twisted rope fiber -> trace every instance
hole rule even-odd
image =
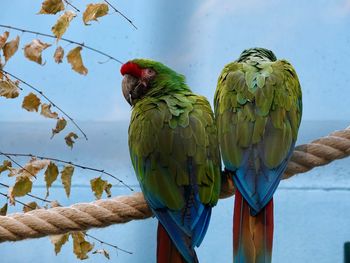
[[[108,226],[114,224],[126,223],[133,220],[137,220],[149,218],[153,215],[140,192],[129,196],[122,196],[103,200],[99,200],[89,203],[80,203],[67,207],[57,207],[45,210],[45,209],[34,210],[26,213],[16,213],[5,216],[0,216],[0,242],[21,240],[29,238],[36,238],[49,235],[62,234],[71,231],[83,231],[92,228],[99,228]],[[316,140],[310,143],[302,145],[296,147],[289,163],[283,179],[289,178],[296,174],[306,172],[315,167],[325,165],[337,159],[345,158],[350,155],[350,126],[347,129],[334,132],[327,136]],[[221,194],[221,199],[234,195],[234,188],[228,174],[224,179]]]

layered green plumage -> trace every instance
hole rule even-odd
[[[263,141],[262,149],[265,163],[269,168],[275,168],[286,156],[292,141],[296,140],[301,117],[301,91],[299,82],[294,69],[286,60],[273,61],[265,61],[258,58],[254,58],[243,62],[234,62],[227,65],[223,70],[219,78],[215,98],[215,113],[218,127],[220,144],[222,148],[223,160],[228,167],[233,166],[236,168],[240,166],[243,156],[243,151],[251,145],[258,144]]]
[[[131,157],[140,183],[146,191],[150,191],[158,197],[160,202],[168,208],[178,210],[183,208],[184,200],[182,187],[190,184],[189,164],[191,164],[196,181],[199,187],[200,200],[205,204],[215,205],[218,199],[220,184],[220,163],[216,131],[210,106],[205,98],[195,95],[188,91],[182,91],[175,94],[168,94],[155,97],[146,97],[139,101],[133,109],[129,131],[129,142]],[[149,166],[149,170],[144,171],[145,161]]]
[[[187,262],[198,262],[193,248],[200,245],[208,227],[211,214],[211,209],[218,201],[220,189],[221,163],[216,128],[212,111],[206,98],[193,94],[185,83],[184,77],[159,62],[138,59],[131,61],[142,68],[150,68],[156,72],[156,77],[150,81],[150,88],[145,95],[134,103],[129,130],[129,144],[131,159],[145,198],[158,219],[167,232],[181,254]]]

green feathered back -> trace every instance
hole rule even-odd
[[[219,78],[215,95],[215,111],[222,154],[226,166],[230,166],[233,170],[242,164],[244,150],[253,145],[259,144],[264,163],[269,168],[275,168],[285,159],[292,143],[296,141],[302,112],[301,99],[301,89],[297,75],[292,65],[285,60],[272,61],[259,57],[251,57],[249,53],[255,50],[247,50],[243,62],[234,62],[227,65],[223,70]]]

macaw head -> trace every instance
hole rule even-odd
[[[122,89],[123,94],[128,103],[132,106],[139,100],[146,96],[154,96],[181,89],[189,89],[185,84],[185,78],[168,67],[159,62],[145,59],[134,59],[122,65],[120,71],[123,76]]]

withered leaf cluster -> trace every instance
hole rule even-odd
[[[2,51],[2,55],[4,59],[2,63],[2,58],[0,53],[0,69],[1,70],[17,51],[19,47],[20,40],[19,36],[11,40],[8,40],[10,33],[6,30],[0,37],[0,52]],[[39,39],[34,39],[29,43],[25,44],[23,48],[24,55],[27,59],[40,65],[44,65],[42,55],[43,51],[52,46],[52,44],[44,42]],[[83,75],[88,74],[88,69],[84,65],[81,54],[82,48],[81,46],[76,46],[69,51],[67,55],[67,62],[71,65],[73,70]],[[7,77],[4,81],[4,74],[0,71],[0,79],[2,81],[0,89],[0,96],[8,98],[14,98],[18,96],[17,83],[11,82]],[[53,27],[53,31],[58,40],[59,40],[67,28],[70,20],[74,17],[68,11],[62,15],[62,21]],[[53,57],[56,63],[62,63],[65,52],[61,45],[56,47]]]
[[[84,238],[86,237],[85,232],[80,231],[78,232],[74,232],[58,235],[54,235],[50,236],[51,241],[55,248],[55,251],[56,255],[60,252],[63,245],[68,241],[70,236],[72,237],[73,241],[73,251],[77,258],[83,260],[88,258],[88,253],[93,249],[94,245],[94,244],[89,242]]]
[[[1,71],[9,59],[15,54],[18,49],[20,39],[18,35],[14,40],[8,40],[10,33],[6,31],[0,37],[0,47],[5,59],[5,64],[2,64],[0,54],[0,97],[4,97],[8,99],[13,99],[18,97],[20,93],[19,80],[12,81],[9,76]],[[52,131],[52,136],[62,131],[66,127],[67,121],[62,117],[60,119],[58,113],[51,110],[52,105],[49,103],[42,103],[39,97],[34,93],[32,92],[25,96],[22,102],[22,108],[30,112],[38,112],[41,106],[40,114],[46,118],[57,119],[56,127]],[[42,53],[43,51],[52,45],[38,39],[34,39],[23,47],[25,57],[43,66]],[[87,74],[88,70],[83,64],[80,52],[82,48],[78,46],[68,53],[67,60],[72,66],[72,68],[82,74]],[[55,51],[54,58],[57,63],[61,63],[64,55],[64,51],[62,47],[58,46]],[[72,148],[75,140],[79,137],[74,133],[69,133],[65,138],[66,144]]]
[[[44,160],[33,158],[21,168],[13,168],[11,161],[5,160],[1,166],[0,164],[0,174],[3,172],[8,171],[8,177],[15,177],[15,183],[9,187],[9,200],[10,204],[14,205],[16,201],[16,197],[21,197],[26,195],[32,191],[33,182],[37,177],[41,171],[45,171],[44,174],[44,180],[46,183],[47,192],[46,197],[49,196],[49,190],[52,185],[57,179],[60,173],[61,175],[61,181],[66,193],[67,197],[69,197],[71,188],[71,184],[72,176],[74,172],[74,167],[71,165],[67,165],[59,172],[58,166],[52,161],[44,159]]]
[[[12,161],[6,160],[0,165],[0,176],[7,172],[8,177],[12,177],[13,183],[8,188],[8,201],[2,206],[0,206],[0,215],[6,215],[9,205],[15,205],[18,197],[18,202],[24,205],[22,211],[26,213],[35,209],[43,209],[34,201],[25,204],[20,202],[20,198],[25,196],[32,192],[33,184],[38,177],[42,175],[46,185],[46,195],[45,200],[49,196],[52,185],[60,178],[66,194],[69,198],[71,191],[72,178],[74,171],[74,166],[69,164],[60,169],[54,161],[33,158],[21,168],[12,168]],[[47,51],[52,45],[56,46],[53,56],[54,61],[58,64],[62,63],[65,56],[72,69],[80,74],[84,75],[88,74],[88,70],[84,65],[81,53],[84,44],[79,44],[66,53],[62,46],[58,45],[59,41],[66,41],[72,43],[77,43],[63,38],[71,23],[75,23],[77,15],[74,11],[66,9],[71,5],[68,0],[43,0],[38,14],[57,15],[57,19],[55,23],[51,28],[52,33],[56,38],[56,42],[47,43],[40,39],[36,38],[27,43],[22,46],[23,53],[25,58],[40,65],[45,65],[46,62],[45,55]],[[6,31],[0,35],[0,96],[9,99],[17,98],[20,94],[23,85],[31,86],[25,82],[19,79],[14,81],[17,77],[2,70],[8,62],[17,52],[20,46],[20,36],[10,38],[10,32]],[[67,115],[40,91],[33,87],[32,88],[36,93],[31,92],[23,98],[22,104],[22,108],[30,112],[39,112],[43,116],[57,121],[54,129],[52,129],[52,137],[66,128],[68,122],[53,109],[59,110],[66,117],[74,122],[71,117]],[[110,260],[109,252],[104,249],[98,249],[93,252],[94,244],[85,239],[88,235],[83,232],[75,232],[55,236],[51,236],[51,241],[54,245],[56,254],[60,252],[63,245],[68,241],[70,236],[73,238],[73,251],[79,260],[87,259],[89,253],[102,255]],[[83,24],[88,26],[91,21],[98,21],[98,19],[108,14],[109,10],[109,6],[105,3],[89,3],[82,15]],[[90,180],[91,188],[97,199],[100,199],[105,192],[108,198],[111,196],[111,189],[112,185],[109,182],[98,177]],[[79,136],[73,132],[69,132],[64,138],[67,145],[72,148]],[[50,203],[51,207],[60,206],[56,201],[51,202],[43,200]],[[47,99],[47,103],[40,101]],[[47,204],[42,208],[47,208]],[[38,199],[42,198],[31,196]]]

